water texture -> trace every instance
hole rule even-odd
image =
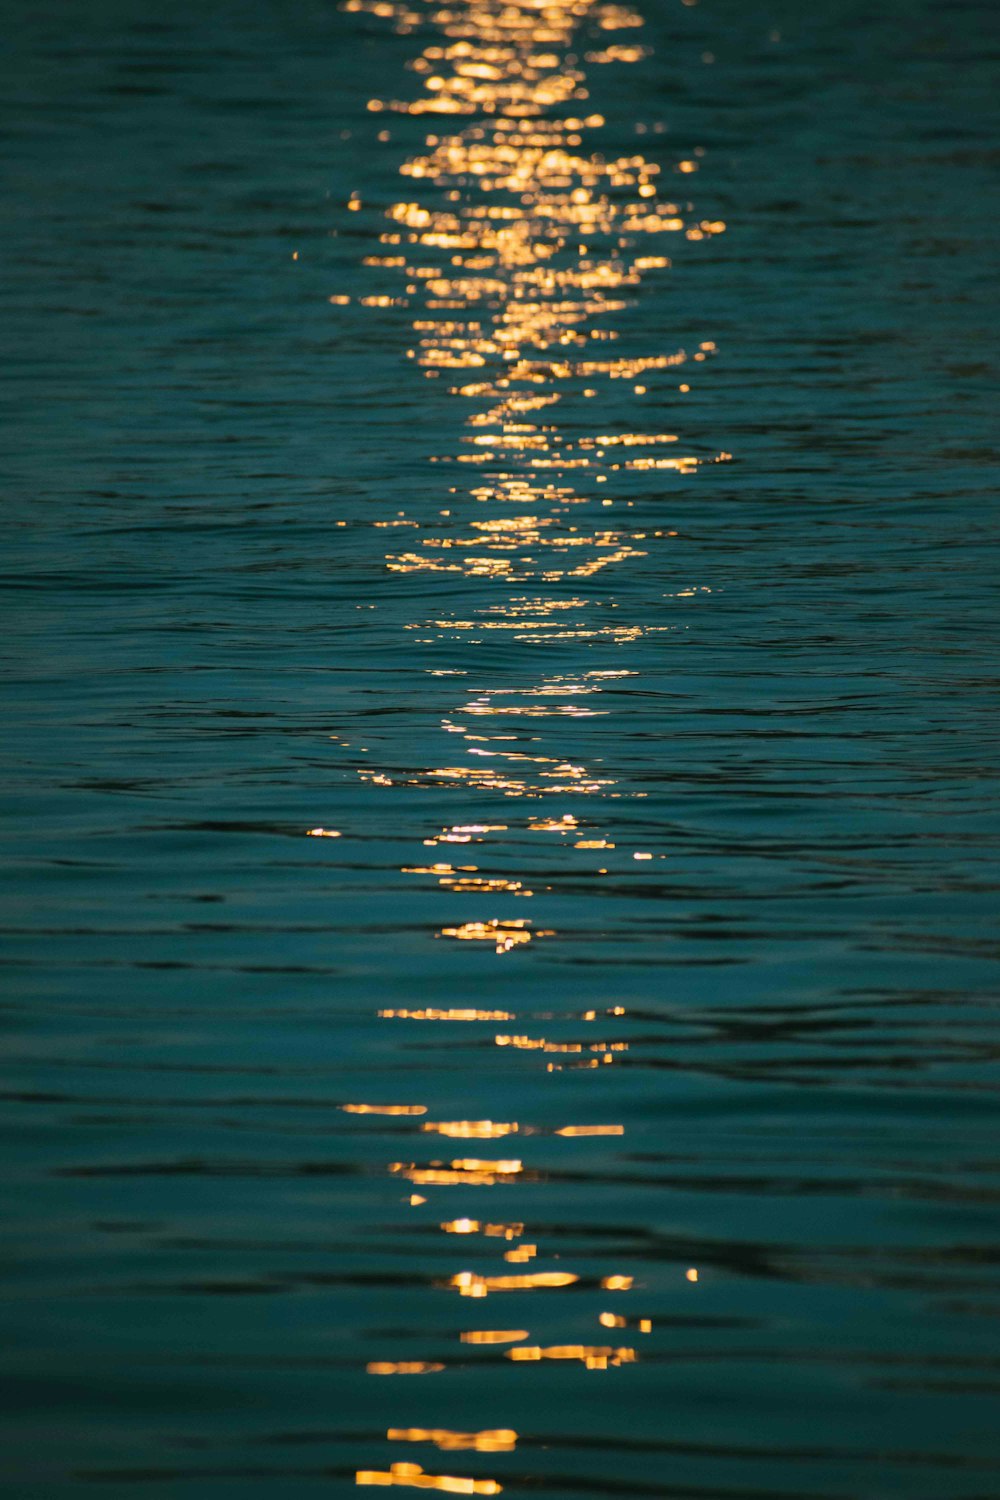
[[[998,34],[988,3],[700,0],[379,0],[246,6],[51,0],[8,17],[3,64],[4,677],[4,1482],[13,1500],[347,1496],[360,1489],[724,1500],[982,1500],[1000,1493],[997,1093],[998,721],[995,287]]]

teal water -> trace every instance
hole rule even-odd
[[[509,0],[240,6],[51,1],[7,18],[3,62],[3,631],[4,1479],[14,1500],[346,1496],[362,1488],[702,1500],[982,1500],[1000,1492],[997,1096],[998,713],[995,286],[997,26],[986,1],[823,5]]]

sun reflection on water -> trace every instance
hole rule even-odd
[[[426,666],[431,677],[460,679],[453,704],[440,719],[440,764],[357,768],[360,778],[391,797],[408,788],[454,798],[455,820],[428,832],[400,873],[442,904],[426,932],[467,953],[449,973],[480,972],[502,957],[515,971],[568,936],[523,914],[525,903],[545,903],[554,877],[538,856],[595,878],[629,874],[662,855],[649,835],[626,848],[619,824],[602,828],[601,811],[619,799],[642,806],[620,771],[579,752],[584,727],[606,717],[636,671],[625,655],[636,643],[680,628],[647,613],[630,619],[608,586],[615,573],[667,571],[678,531],[634,519],[637,475],[683,487],[704,465],[728,462],[730,453],[700,451],[666,414],[718,347],[709,337],[687,347],[633,347],[644,335],[629,316],[645,278],[672,274],[671,243],[708,241],[726,232],[723,220],[699,216],[687,197],[702,153],[676,157],[611,146],[606,120],[592,105],[587,70],[634,65],[646,58],[638,12],[609,0],[459,0],[439,8],[390,0],[346,0],[345,10],[369,13],[426,42],[408,64],[420,87],[412,99],[371,98],[370,115],[421,120],[422,144],[397,168],[405,184],[397,202],[376,204],[357,191],[346,205],[377,245],[363,258],[372,289],[356,300],[364,307],[405,309],[410,331],[407,358],[414,375],[454,399],[454,433],[430,459],[447,489],[431,519],[402,513],[381,520],[388,574],[412,581],[422,602],[407,623],[409,649],[450,643],[462,652],[463,667]],[[492,1261],[433,1278],[433,1287],[469,1299],[573,1289],[628,1294],[635,1280],[618,1269],[595,1278],[549,1263],[544,1224],[473,1216],[467,1190],[507,1189],[521,1207],[547,1180],[540,1160],[468,1157],[388,1162],[389,1175],[421,1190],[403,1198],[427,1230]],[[539,1073],[601,1069],[627,1062],[629,1039],[616,1033],[626,1007],[612,1003],[564,1016],[529,1010],[484,1008],[456,993],[456,1002],[380,1008],[384,1021],[493,1024],[462,1042]],[[412,1119],[413,1137],[476,1141],[535,1138],[564,1153],[607,1152],[626,1127],[616,1123],[532,1124],[487,1118],[481,1104],[462,1119]],[[573,1361],[589,1372],[620,1371],[640,1358],[634,1346],[576,1342],[531,1342],[528,1328],[461,1330],[456,1342],[524,1372],[551,1361]],[[570,642],[622,653],[621,664],[582,671],[543,665],[514,682],[488,665],[506,645],[547,655]],[[510,1452],[518,1439],[514,1430],[393,1427],[388,1441],[433,1444],[443,1451]],[[357,1471],[357,1483],[495,1495],[497,1480],[428,1475],[418,1463]],[[372,1375],[440,1373],[454,1358],[435,1350],[435,1359],[370,1362]],[[583,1324],[650,1334],[651,1320],[589,1307]],[[423,1116],[425,1106],[344,1105],[348,1113]],[[328,298],[333,317],[353,299],[334,289]],[[531,869],[510,867],[522,850]],[[480,669],[476,648],[491,648]]]

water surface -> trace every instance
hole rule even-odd
[[[995,346],[991,322],[997,67],[987,4],[769,4],[495,0],[177,5],[155,18],[135,0],[53,1],[13,20],[4,59],[5,423],[5,1024],[7,1485],[17,1499],[346,1495],[361,1487],[708,1500],[980,1500],[998,1489],[996,1013],[998,883]]]

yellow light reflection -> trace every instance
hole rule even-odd
[[[337,1107],[343,1111],[349,1113],[363,1115],[398,1116],[421,1116],[427,1113],[427,1107],[422,1105],[383,1105],[361,1104],[342,1104]]]
[[[508,1350],[505,1357],[515,1362],[536,1362],[544,1360],[574,1360],[582,1362],[588,1369],[605,1369],[635,1362],[637,1356],[634,1348],[574,1344],[570,1345],[544,1347],[534,1346],[520,1346]]]
[[[387,1470],[358,1470],[355,1477],[357,1485],[396,1486],[430,1489],[461,1495],[495,1495],[501,1492],[502,1486],[493,1479],[475,1479],[452,1476],[429,1475],[419,1465],[406,1463],[395,1463]]]
[[[611,817],[622,798],[638,813],[645,795],[622,769],[609,714],[627,712],[643,690],[628,662],[644,641],[666,650],[694,610],[713,607],[708,586],[681,571],[688,552],[670,519],[674,500],[707,483],[732,456],[684,433],[682,417],[695,373],[708,381],[719,349],[711,337],[668,338],[634,311],[643,288],[679,274],[688,257],[710,255],[728,225],[708,204],[696,208],[687,197],[708,176],[701,146],[679,155],[639,148],[592,106],[591,79],[605,67],[616,74],[643,61],[642,18],[626,0],[470,0],[427,10],[408,0],[346,0],[346,10],[385,19],[399,34],[421,34],[409,63],[413,97],[368,99],[369,131],[391,152],[390,116],[407,116],[414,143],[387,207],[354,190],[344,206],[365,243],[364,286],[350,293],[324,288],[323,314],[348,329],[365,316],[407,332],[407,368],[456,419],[428,455],[442,486],[432,508],[381,503],[362,524],[375,530],[391,587],[414,589],[401,643],[448,653],[455,666],[423,665],[444,695],[434,711],[442,738],[419,765],[376,764],[367,747],[329,736],[356,776],[383,799],[425,794],[438,812],[402,868],[421,901],[437,902],[426,928],[451,979],[495,975],[495,958],[519,954],[501,973],[522,973],[564,944],[600,941],[604,934],[543,926],[560,877],[649,888],[664,858],[655,828]],[[598,1070],[626,1061],[629,1043],[613,1036],[625,1007],[608,1004],[567,1014],[428,1003],[417,993],[413,1005],[379,1009],[381,1020],[493,1025],[458,1039],[505,1069]],[[493,1272],[465,1270],[434,1283],[465,1298],[570,1287],[581,1280],[574,1271],[528,1271],[535,1258],[552,1253],[541,1226],[470,1216],[439,1221],[440,1207],[424,1231],[462,1236]],[[556,1144],[624,1137],[624,1124],[539,1125],[471,1118],[428,1119],[425,1105],[349,1103],[346,1114],[419,1118],[419,1135],[471,1142],[543,1136],[549,1151],[594,1158],[612,1149]],[[388,1171],[413,1187],[411,1206],[440,1188],[519,1188],[545,1181],[545,1173],[515,1157],[390,1162]],[[604,1372],[636,1361],[635,1348],[574,1341],[531,1345],[526,1329],[469,1329],[457,1335],[463,1346],[497,1347],[512,1366],[563,1360]],[[356,1483],[492,1495],[502,1488],[497,1480],[428,1474],[416,1463],[356,1471]],[[388,1441],[434,1444],[441,1451],[510,1452],[515,1431],[388,1428]],[[445,1369],[439,1361],[369,1363],[372,1375],[429,1374]],[[600,1328],[650,1334],[653,1321],[608,1310],[597,1315]],[[630,1292],[635,1278],[614,1272],[598,1279],[607,1292]],[[609,665],[575,672],[554,669],[589,652]],[[484,1098],[443,1111],[475,1115],[492,1106]],[[635,123],[635,136],[663,134],[663,123]],[[319,825],[305,835],[337,840],[340,831]],[[518,681],[507,663],[525,664]]]
[[[529,919],[491,919],[487,921],[468,922],[458,927],[446,927],[441,929],[441,936],[463,941],[487,942],[493,945],[498,956],[505,954],[519,946],[528,944],[536,939],[554,936],[553,932],[545,930],[531,931]]]
[[[481,1298],[492,1292],[564,1288],[579,1281],[578,1274],[566,1272],[543,1272],[503,1275],[484,1276],[468,1271],[463,1271],[450,1278],[444,1285],[459,1291],[460,1295]]]
[[[514,1013],[498,1010],[483,1010],[468,1008],[439,1009],[435,1008],[420,1008],[416,1009],[384,1009],[377,1012],[379,1018],[456,1022],[487,1021],[492,1022],[517,1019]]]
[[[441,1451],[509,1452],[515,1449],[518,1433],[511,1429],[491,1429],[475,1432],[464,1432],[447,1429],[399,1428],[389,1428],[386,1434],[388,1441],[421,1442],[432,1443]]]

